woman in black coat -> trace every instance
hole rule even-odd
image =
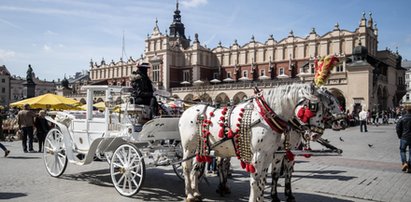
[[[35,119],[35,124],[34,122],[37,132],[37,136],[38,140],[39,148],[38,152],[43,152],[43,148],[45,140],[45,138],[47,134],[50,129],[49,123],[48,122],[45,118],[45,114],[46,114],[44,110],[40,110],[39,114],[38,115]]]

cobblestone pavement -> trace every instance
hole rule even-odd
[[[319,156],[308,158],[298,156],[293,179],[293,191],[297,201],[323,202],[374,201],[385,201],[402,202],[411,201],[411,175],[400,171],[399,143],[394,130],[394,124],[382,126],[369,126],[368,133],[360,133],[358,127],[349,128],[343,131],[337,131],[326,130],[323,137],[331,142],[334,146],[343,149],[343,154],[339,156]],[[68,164],[66,171],[59,179],[48,176],[42,161],[42,153],[22,153],[21,148],[21,142],[2,142],[12,151],[9,158],[0,157],[0,200],[21,201],[168,201],[184,201],[184,183],[176,177],[171,167],[148,168],[143,188],[137,195],[131,198],[122,197],[116,191],[112,185],[107,163],[95,161],[89,165],[79,166],[72,164]],[[215,192],[218,182],[217,176],[213,175],[206,177],[208,184],[204,181],[199,185],[205,201],[247,201],[249,192],[248,174],[240,168],[238,161],[233,160],[233,178],[229,180],[233,194],[222,198]],[[283,187],[279,187],[280,197],[284,201]],[[324,148],[319,145],[312,143],[312,149],[318,149]],[[266,201],[270,200],[268,192],[271,188],[267,186]],[[283,186],[283,179],[279,182]]]

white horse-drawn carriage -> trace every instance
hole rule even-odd
[[[56,112],[56,118],[46,117],[48,121],[54,123],[56,127],[49,131],[45,140],[44,160],[47,171],[52,177],[58,177],[63,174],[68,162],[80,165],[90,164],[96,157],[107,160],[109,163],[111,178],[116,189],[121,195],[131,196],[137,193],[140,189],[144,180],[146,166],[163,166],[172,165],[178,176],[178,164],[173,164],[182,158],[182,152],[178,127],[178,117],[157,118],[147,121],[149,106],[130,104],[130,96],[124,92],[124,88],[103,86],[86,86],[82,88],[87,89],[87,111],[74,111]],[[105,93],[106,99],[106,107],[104,112],[93,111],[93,98],[96,93]],[[115,107],[113,100],[115,93],[127,100],[120,107]]]

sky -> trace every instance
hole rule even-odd
[[[25,77],[30,63],[37,77],[51,81],[64,78],[89,69],[90,60],[99,62],[104,58],[106,62],[119,61],[125,48],[125,57],[139,58],[144,51],[144,41],[154,28],[156,19],[162,34],[170,28],[177,0],[0,0],[0,65],[5,65],[12,75]],[[337,22],[342,30],[354,31],[357,27],[364,11],[368,20],[370,11],[379,31],[379,50],[390,49],[394,51],[398,50],[404,59],[411,60],[411,0],[346,0],[342,1],[314,0],[179,0],[179,7],[187,36],[193,37],[198,32],[200,43],[214,49],[221,40],[222,46],[229,47],[236,39],[241,46],[248,43],[253,35],[256,41],[264,43],[271,35],[278,41],[288,36],[289,31],[293,30],[295,36],[306,37],[314,27],[320,36],[332,30]]]

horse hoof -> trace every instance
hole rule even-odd
[[[281,202],[281,201],[278,197],[274,196],[276,197],[272,197],[272,202]]]
[[[227,194],[231,194],[231,190],[227,187],[224,189],[224,193]]]
[[[296,202],[295,198],[293,197],[288,197],[286,201],[289,202]]]
[[[202,200],[202,199],[201,195],[198,195],[194,196],[194,201],[197,202],[201,202]]]
[[[224,192],[221,188],[217,188],[219,189],[216,189],[216,193],[217,193],[222,197],[224,197]]]

